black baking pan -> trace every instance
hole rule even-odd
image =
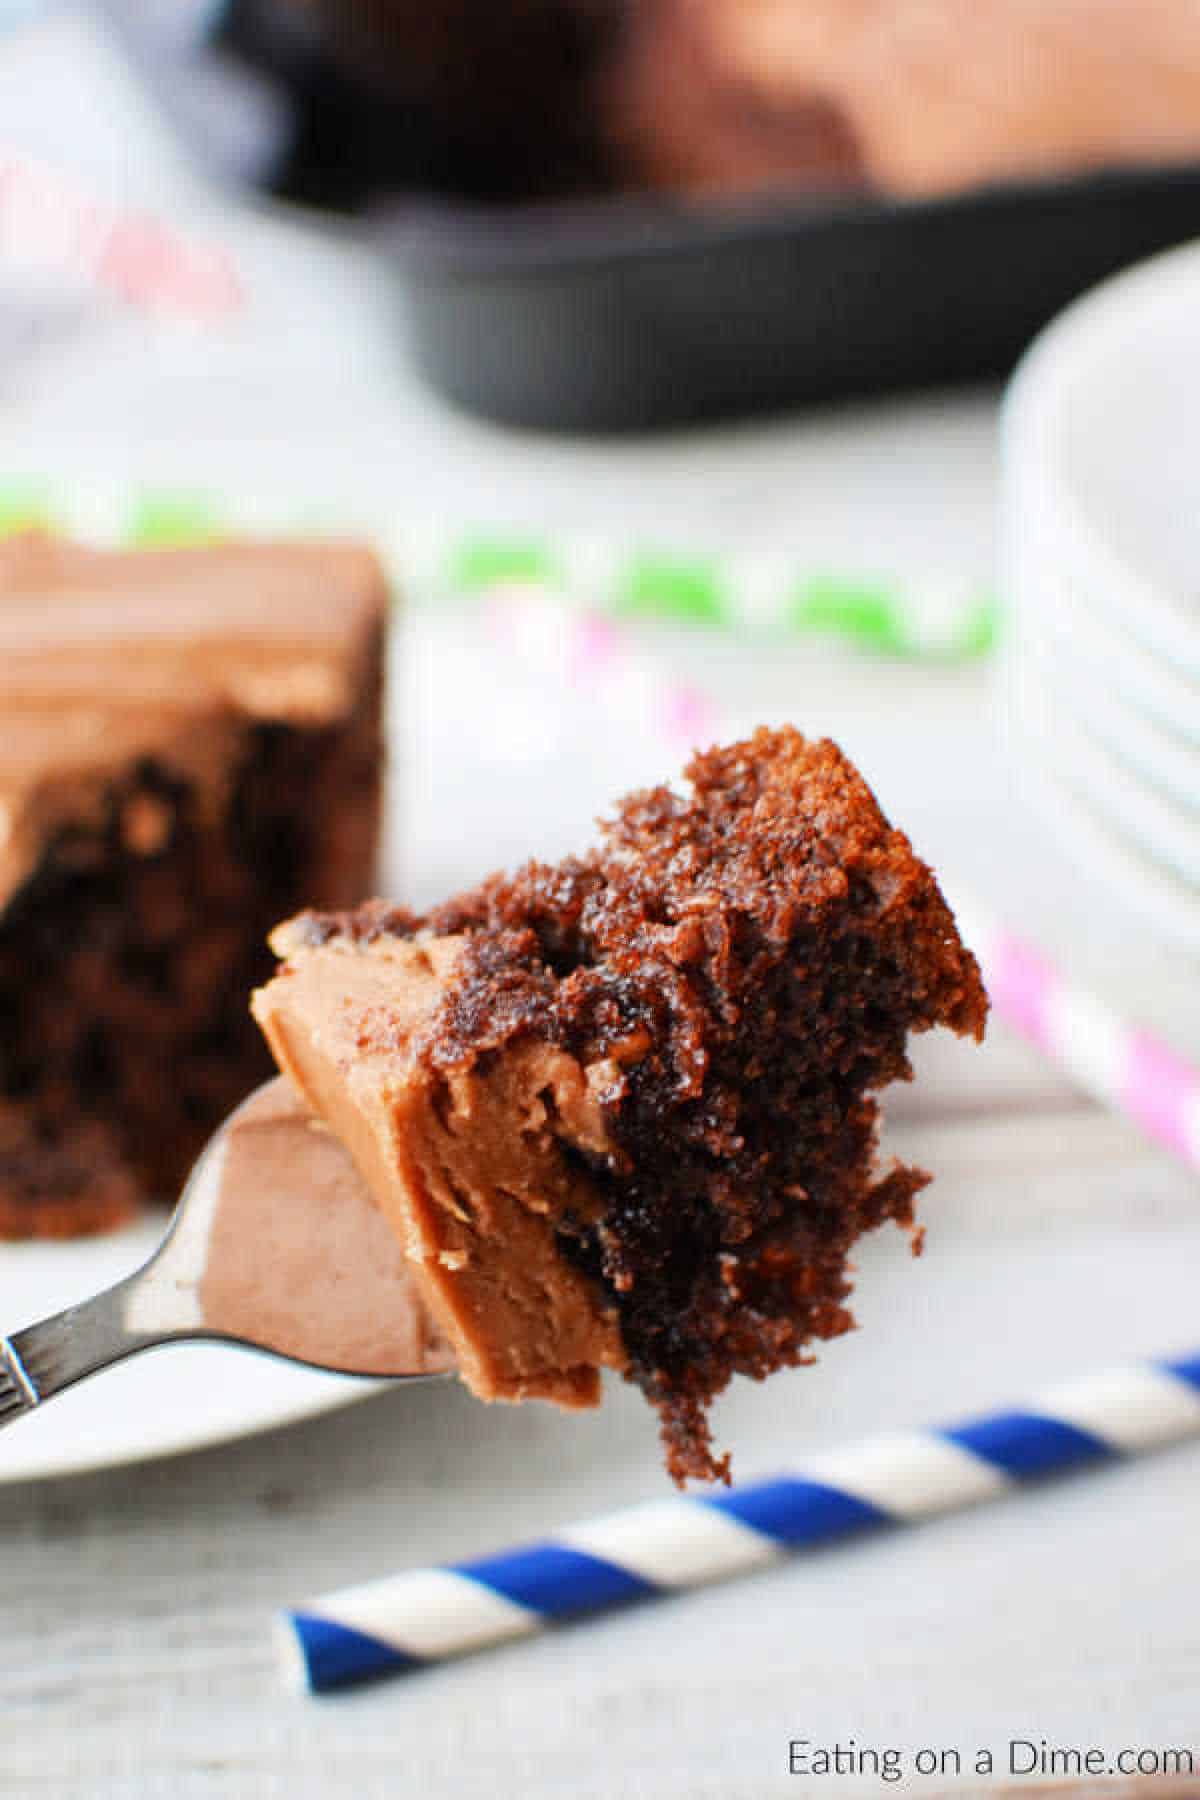
[[[933,201],[903,202],[844,196],[807,201],[779,197],[740,205],[643,199],[478,208],[441,200],[385,216],[378,227],[395,250],[412,354],[426,379],[457,406],[502,422],[551,430],[613,433],[777,412],[835,398],[1002,375],[1040,327],[1080,291],[1135,260],[1200,233],[1200,167],[1112,174],[984,190]]]

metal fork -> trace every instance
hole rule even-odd
[[[212,1339],[246,1346],[331,1372],[413,1381],[442,1377],[452,1371],[452,1358],[414,1290],[400,1249],[339,1143],[306,1115],[286,1082],[277,1079],[256,1091],[214,1134],[193,1167],[161,1244],[149,1262],[115,1286],[0,1340],[0,1427],[13,1422],[89,1375],[163,1344]]]

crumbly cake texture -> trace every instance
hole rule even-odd
[[[620,1353],[610,1357],[659,1409],[668,1466],[674,1478],[728,1478],[728,1458],[713,1453],[706,1409],[735,1373],[755,1377],[810,1360],[813,1343],[851,1328],[849,1252],[861,1234],[891,1219],[915,1234],[913,1199],[929,1178],[921,1169],[877,1165],[878,1088],[910,1077],[907,1034],[940,1025],[979,1039],[988,1009],[976,961],[961,942],[933,875],[884,817],[865,782],[831,741],[808,741],[790,727],[695,756],[684,789],[657,787],[625,798],[589,855],[493,878],[422,917],[375,902],[351,914],[304,914],[279,940],[291,959],[272,986],[286,1009],[289,978],[321,958],[368,961],[405,944],[449,958],[435,1002],[400,1034],[408,1072],[434,1094],[475,1073],[487,1077],[530,1046],[550,1046],[580,1070],[602,1126],[584,1133],[552,1115],[553,1154],[571,1182],[541,1217],[562,1267],[586,1280],[599,1316],[615,1321]],[[378,1044],[390,1030],[386,1009],[366,1007],[356,1018],[364,1044]],[[474,1253],[503,1266],[504,1240],[483,1237]]]
[[[356,545],[243,543],[176,551],[104,552],[32,534],[0,544],[0,1008],[0,1238],[75,1236],[112,1227],[147,1198],[174,1199],[195,1155],[218,1122],[271,1068],[245,1007],[248,992],[271,968],[263,940],[273,921],[320,890],[335,905],[354,904],[372,885],[382,759],[380,717],[385,582],[374,556]]]

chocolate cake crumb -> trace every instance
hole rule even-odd
[[[658,787],[628,796],[590,854],[495,877],[420,917],[377,903],[352,915],[307,915],[308,943],[424,934],[465,937],[466,949],[416,1053],[430,1071],[450,1074],[484,1064],[521,1040],[549,1041],[578,1059],[600,1099],[610,1150],[562,1150],[583,1162],[601,1205],[591,1217],[559,1220],[561,1254],[592,1279],[617,1312],[629,1374],[660,1412],[668,1468],[675,1479],[729,1479],[729,1458],[713,1453],[707,1407],[735,1373],[756,1377],[811,1360],[811,1345],[851,1329],[849,1251],[859,1236],[891,1219],[914,1234],[914,1199],[930,1177],[917,1167],[877,1168],[878,1088],[910,1077],[907,1034],[937,1025],[980,1039],[988,1007],[975,958],[962,944],[935,880],[836,745],[785,728],[695,756],[686,772],[689,792]]]

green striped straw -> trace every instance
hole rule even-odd
[[[713,552],[643,549],[592,536],[549,536],[481,531],[444,534],[433,547],[433,566],[427,570],[439,585],[460,593],[477,593],[508,584],[532,585],[578,597],[622,616],[727,630],[744,637],[833,636],[879,654],[903,658],[957,660],[981,656],[993,647],[998,613],[990,594],[935,582],[919,586],[875,577],[802,570],[787,553],[732,550]]]
[[[31,524],[125,544],[157,545],[208,542],[236,532],[363,532],[380,544],[400,585],[415,596],[446,594],[479,595],[503,586],[532,587],[631,619],[682,624],[762,641],[818,637],[842,640],[879,656],[927,661],[961,661],[985,655],[995,643],[998,619],[996,601],[982,589],[941,581],[910,582],[864,574],[805,569],[785,551],[658,549],[586,533],[543,533],[378,519],[351,505],[339,510],[332,504],[272,512],[198,491],[140,489],[109,508],[59,495],[43,483],[0,482],[0,534]]]

